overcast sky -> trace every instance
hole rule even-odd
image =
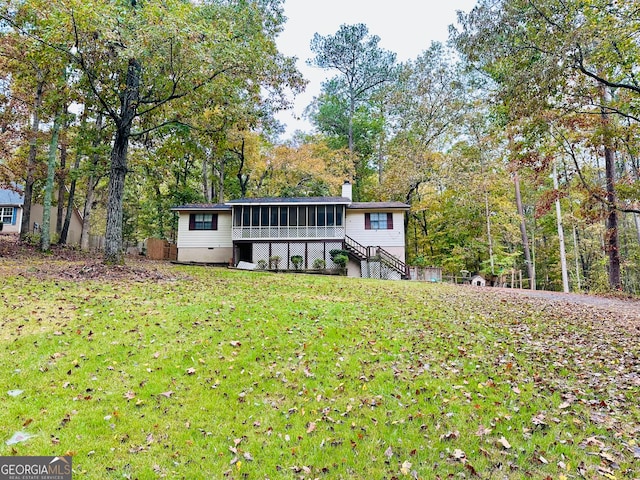
[[[311,131],[311,126],[301,119],[304,110],[319,93],[322,81],[338,73],[307,66],[306,61],[314,56],[308,46],[315,32],[324,35],[334,34],[342,24],[364,23],[369,27],[369,33],[380,37],[380,46],[397,54],[399,62],[415,58],[429,46],[432,41],[446,42],[448,35],[448,26],[456,21],[456,11],[461,10],[466,12],[471,11],[477,0],[285,0],[285,14],[287,18],[284,31],[278,39],[279,51],[288,56],[298,57],[298,68],[309,82],[305,92],[296,98],[294,110],[280,113],[279,120],[287,125],[287,138],[297,129]]]

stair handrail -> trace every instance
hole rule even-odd
[[[344,240],[345,246],[352,248],[355,252],[359,254],[362,258],[367,259],[369,258],[369,253],[368,248],[358,242],[350,237],[345,235],[345,239]]]
[[[408,278],[408,266],[403,262],[385,250],[381,247],[377,247],[377,253],[380,258],[382,262],[386,264]]]

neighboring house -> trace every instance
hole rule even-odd
[[[20,234],[22,219],[24,199],[23,195],[12,189],[6,189],[0,188],[0,219],[3,223],[3,228],[1,234]],[[67,244],[79,244],[82,225],[82,218],[78,211],[74,208],[71,218],[67,240]],[[44,208],[39,204],[32,204],[31,210],[29,230],[31,233],[37,231],[41,228]],[[50,230],[52,234],[55,233],[55,229],[57,218],[57,207],[52,207],[50,217]],[[62,211],[66,214],[66,209]]]
[[[404,262],[405,250],[404,215],[410,206],[399,202],[352,202],[352,187],[348,182],[343,186],[342,197],[251,198],[235,200],[222,204],[209,204],[185,205],[171,208],[179,214],[177,245],[179,261],[238,265],[240,261],[273,266],[277,257],[277,269],[293,269],[292,256],[302,256],[302,269],[312,269],[324,261],[327,268],[335,268],[330,255],[330,250],[339,249],[348,251],[349,261],[347,271],[349,276],[398,279],[408,277],[408,269]]]
[[[18,193],[9,189],[0,189],[0,220],[3,225],[1,234],[14,233],[19,235],[22,218],[22,213],[23,197]]]

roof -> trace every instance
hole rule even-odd
[[[388,210],[392,209],[405,210],[409,210],[410,206],[404,203],[400,202],[354,202],[347,206],[348,209],[353,209],[370,210],[374,209],[379,210]]]
[[[12,189],[8,189],[0,188],[0,205],[18,206],[22,206],[24,202],[24,198],[22,194],[19,193]]]
[[[231,207],[225,204],[187,204],[185,205],[178,206],[170,208],[173,211],[231,211]]]
[[[172,211],[230,211],[233,205],[281,205],[304,204],[342,204],[346,205],[348,209],[363,210],[409,210],[410,206],[401,202],[352,202],[348,197],[263,197],[259,198],[247,198],[232,200],[224,204],[189,204],[178,206],[171,208]]]
[[[247,204],[251,205],[284,204],[350,204],[351,200],[346,197],[334,197],[325,196],[321,197],[274,197],[248,198],[238,199],[227,202],[228,205],[242,205]]]

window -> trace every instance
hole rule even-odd
[[[306,207],[298,207],[298,225],[301,226],[305,226],[307,225],[306,221],[306,217],[307,213]]]
[[[288,212],[288,207],[280,207],[280,226],[287,226],[288,224],[287,214]]]
[[[289,225],[292,226],[297,226],[298,211],[298,207],[289,207]]]
[[[388,230],[393,229],[393,213],[365,213],[365,230]]]
[[[13,220],[14,208],[12,207],[0,207],[0,222],[4,223],[5,224],[13,224]]]
[[[325,210],[326,210],[324,206],[318,206],[317,209],[317,226],[325,226],[326,224],[326,217]]]
[[[189,223],[189,230],[217,230],[217,214],[190,214]]]

